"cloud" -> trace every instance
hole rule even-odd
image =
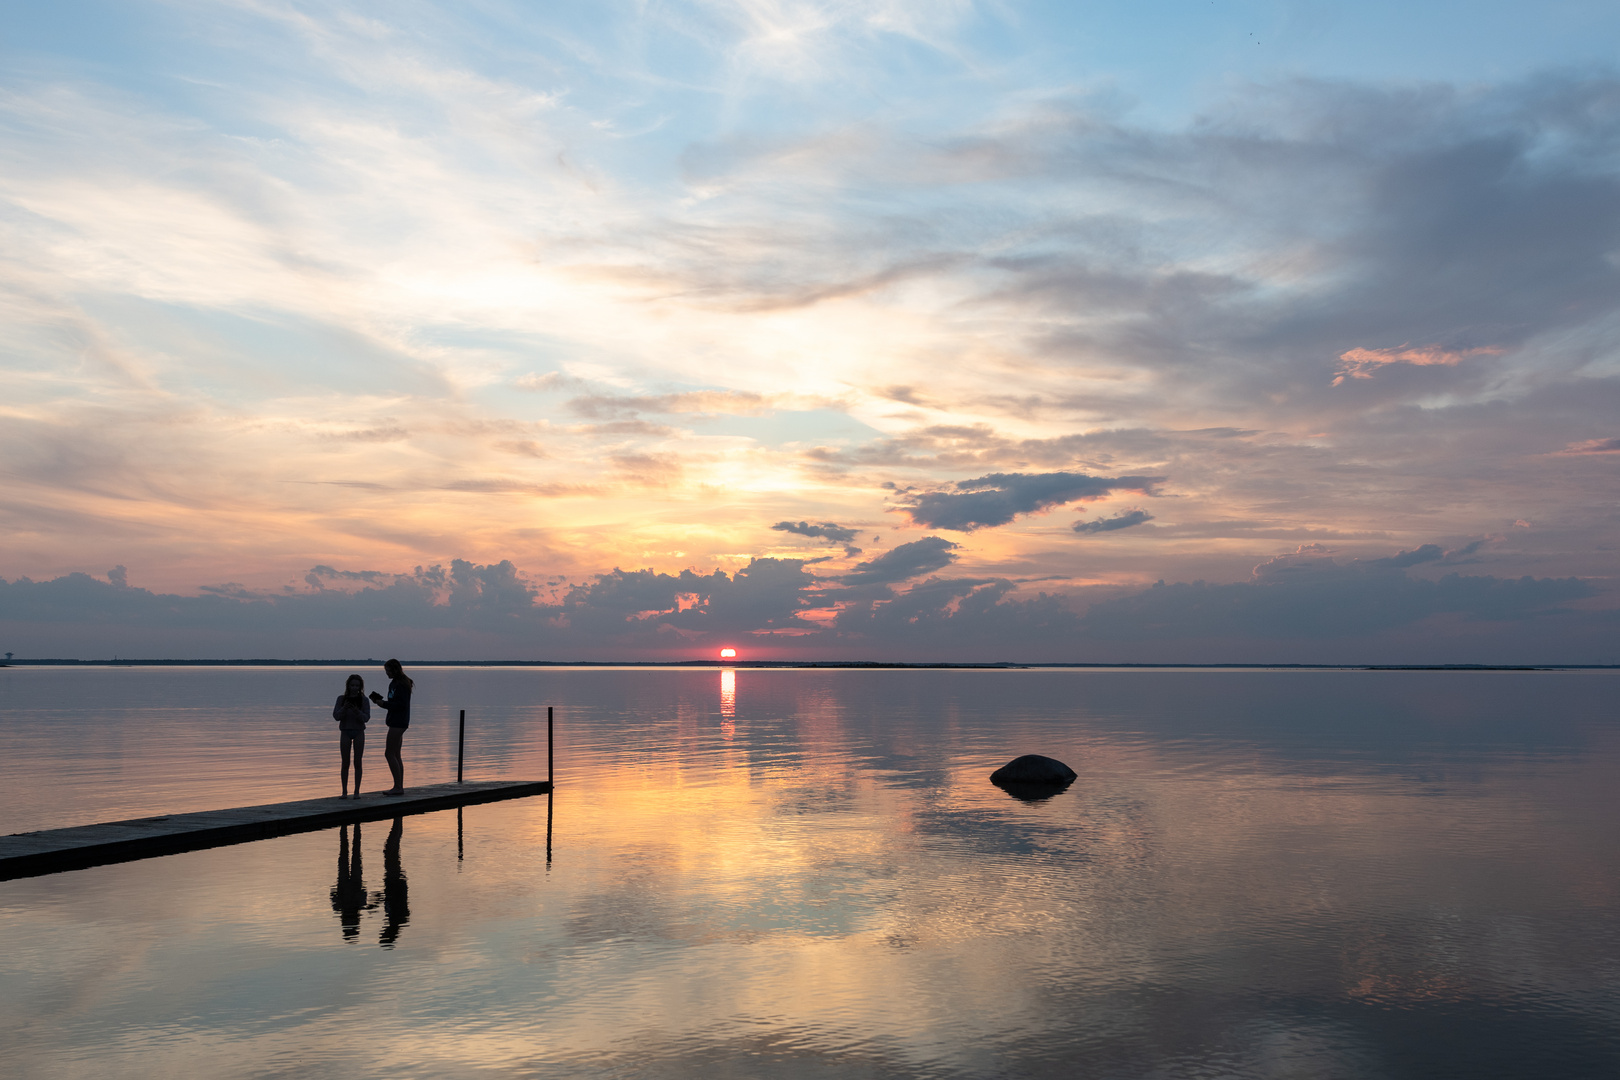
[[[930,491],[911,495],[909,503],[901,504],[914,522],[930,527],[967,531],[1006,524],[1016,517],[1075,501],[1101,498],[1119,489],[1156,496],[1156,486],[1167,479],[1161,476],[1098,477],[1075,473],[1056,472],[1039,474],[997,473],[955,483],[955,491]]]
[[[1445,575],[1433,580],[1408,577],[1406,569],[1468,554],[1473,544],[1437,555],[1438,545],[1424,545],[1385,559],[1341,561],[1317,544],[1257,564],[1248,581],[1175,583],[1095,600],[1082,610],[1074,596],[1029,592],[1007,577],[927,577],[951,564],[957,545],[936,536],[900,546],[839,579],[817,579],[806,560],[755,558],[734,572],[612,570],[571,585],[557,578],[538,583],[507,560],[483,564],[460,559],[399,573],[314,566],[308,589],[256,590],[234,582],[208,586],[192,597],[157,592],[74,573],[46,581],[0,580],[0,626],[19,655],[276,656],[412,653],[423,658],[597,658],[681,654],[726,639],[792,647],[798,654],[862,658],[1082,660],[1104,656],[1125,660],[1346,661],[1535,660],[1602,662],[1611,657],[1617,613],[1570,606],[1599,594],[1581,579]]]
[[[641,412],[664,414],[698,414],[752,416],[766,415],[779,407],[778,399],[751,392],[724,390],[702,390],[658,395],[592,395],[570,399],[567,406],[577,415],[594,419],[629,417]]]
[[[327,581],[339,581],[362,582],[369,585],[379,585],[395,581],[399,576],[378,571],[355,571],[341,570],[325,565],[318,565],[306,573],[304,581],[312,587],[318,589],[325,589]]]
[[[1370,379],[1379,368],[1395,364],[1418,366],[1455,366],[1465,359],[1482,355],[1501,355],[1505,350],[1499,347],[1488,347],[1448,350],[1436,345],[1414,348],[1404,345],[1396,348],[1380,349],[1355,348],[1340,354],[1339,358],[1343,366],[1333,379],[1332,386],[1342,385],[1346,379]]]
[[[667,486],[679,482],[685,472],[685,463],[679,456],[665,453],[656,454],[646,453],[620,453],[609,455],[608,459],[619,471],[622,478],[629,482],[650,486]]]
[[[409,437],[409,433],[404,427],[396,426],[383,427],[332,432],[318,432],[318,438],[327,441],[373,443],[388,443],[402,441]]]
[[[1451,565],[1481,561],[1471,557],[1482,547],[1491,542],[1492,538],[1484,537],[1472,541],[1458,548],[1446,550],[1443,555],[1441,563]]]
[[[1414,549],[1401,551],[1392,556],[1371,560],[1371,565],[1395,568],[1405,568],[1441,559],[1444,553],[1442,548],[1437,544],[1429,543]]]
[[[1559,454],[1569,456],[1598,455],[1620,453],[1620,437],[1607,437],[1587,440],[1569,444]]]
[[[1437,545],[1428,545],[1385,559],[1343,565],[1314,544],[1255,566],[1251,581],[1228,584],[1198,582],[1162,585],[1125,597],[1097,602],[1086,611],[1083,623],[1086,635],[1115,640],[1156,640],[1213,638],[1282,639],[1294,636],[1322,639],[1362,637],[1407,627],[1438,615],[1456,616],[1467,622],[1523,622],[1559,615],[1567,602],[1596,595],[1591,585],[1577,579],[1466,577],[1453,573],[1436,580],[1409,578],[1404,567],[1441,558]]]
[[[956,560],[955,551],[959,545],[939,537],[927,537],[920,540],[900,545],[881,555],[857,565],[840,579],[847,585],[871,585],[896,583],[944,568]]]
[[[584,381],[557,371],[542,373],[529,373],[519,377],[513,381],[513,386],[521,390],[540,393],[564,391],[576,389],[584,385]]]
[[[739,634],[782,631],[811,631],[817,628],[802,615],[829,602],[817,590],[818,581],[805,571],[806,560],[757,558],[731,576],[717,570],[705,576],[686,569],[675,575],[646,570],[597,574],[591,582],[573,587],[555,611],[556,624],[576,635],[583,645],[626,644],[671,630],[677,635],[665,644],[679,643],[682,634]]]
[[[502,440],[495,443],[496,448],[512,454],[537,459],[545,459],[552,456],[546,449],[533,440]]]
[[[910,519],[930,532],[986,530],[1062,504],[1075,492],[960,485],[959,477],[1174,476],[1180,529],[1137,529],[1130,544],[1050,544],[1049,530],[1006,528],[950,565],[966,581],[1017,573],[1181,578],[1239,574],[1243,538],[1404,538],[1476,536],[1522,516],[1543,523],[1512,572],[1608,574],[1612,508],[1591,497],[1620,403],[1612,343],[1620,320],[1620,141],[1612,70],[1564,67],[1482,83],[1318,78],[1209,82],[1193,119],[1143,115],[1088,93],[1056,89],[1017,43],[974,23],[921,66],[885,34],[812,33],[827,69],[863,77],[782,81],[760,55],[776,37],[706,22],[694,49],[618,52],[629,23],[609,12],[579,50],[540,12],[509,45],[538,61],[490,68],[472,25],[447,14],[444,35],[419,35],[386,11],[370,22],[261,5],[144,5],[138,18],[176,51],[36,56],[9,81],[0,130],[5,386],[0,571],[46,578],[127,561],[141,581],[187,593],[197,580],[271,590],[312,563],[439,560],[465,542],[480,563],[538,550],[574,578],[681,550],[679,565],[734,567],[739,540],[764,519],[870,520],[884,478],[910,488]],[[154,91],[162,68],[225,72],[206,100]],[[825,416],[749,420],[813,401],[845,403]],[[701,438],[641,419],[703,418]],[[537,433],[554,413],[603,419]],[[906,109],[870,108],[898,87]]]
[[[198,591],[203,594],[238,600],[253,600],[262,598],[263,594],[236,582],[229,582],[216,585],[201,585]]]
[[[1015,583],[1003,578],[930,578],[902,593],[884,592],[878,596],[858,599],[840,610],[835,624],[839,633],[859,642],[906,641],[941,656],[943,650],[969,649],[976,658],[1002,660],[1039,651],[1048,656],[1070,658],[1083,647],[1080,617],[1063,598],[1042,592],[1032,597],[1014,597]]]
[[[1120,513],[1111,518],[1088,521],[1076,521],[1073,526],[1073,531],[1080,534],[1094,534],[1119,530],[1142,524],[1153,519],[1152,515],[1141,509],[1132,509]]]
[[[789,521],[781,521],[770,527],[774,530],[787,532],[812,538],[822,538],[836,544],[850,545],[856,539],[858,531],[831,523],[812,524],[802,521],[796,523]]]
[[[1394,556],[1366,560],[1366,565],[1375,567],[1404,568],[1434,562],[1453,564],[1476,561],[1468,558],[1489,542],[1489,538],[1479,538],[1458,548],[1447,550],[1436,544],[1428,543],[1413,549],[1400,551]]]

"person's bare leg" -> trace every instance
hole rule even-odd
[[[362,762],[365,739],[364,732],[357,732],[353,739],[354,787],[354,797],[357,801],[360,797],[362,777]]]
[[[401,751],[404,728],[390,727],[387,732],[387,738],[385,746],[385,757],[393,778],[393,786],[386,794],[395,795],[402,794],[404,789],[404,770]]]
[[[351,756],[350,741],[346,735],[340,732],[341,777],[342,793],[341,798],[348,799],[350,760]],[[355,785],[358,791],[358,773]]]

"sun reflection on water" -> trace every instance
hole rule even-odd
[[[720,672],[720,710],[723,723],[722,734],[729,739],[734,733],[734,724],[736,708],[736,671],[727,667]]]

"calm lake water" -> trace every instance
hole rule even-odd
[[[1246,671],[860,671],[418,668],[407,783],[453,780],[456,709],[468,709],[468,779],[544,778],[546,704],[558,707],[557,794],[0,884],[0,1072],[17,1077],[1151,1077],[1620,1077],[1619,674]],[[337,737],[328,713],[347,670],[289,669],[0,669],[0,833],[336,793]],[[1080,773],[1072,788],[1044,802],[1020,802],[987,782],[989,771],[1025,751],[1061,757]],[[367,749],[367,790],[387,786],[379,738]]]

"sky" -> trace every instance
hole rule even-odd
[[[1022,2],[302,3],[126,0],[14,6],[0,28],[0,649],[24,657],[351,657],[535,659],[750,659],[1295,663],[1620,663],[1620,73],[1614,3]]]

